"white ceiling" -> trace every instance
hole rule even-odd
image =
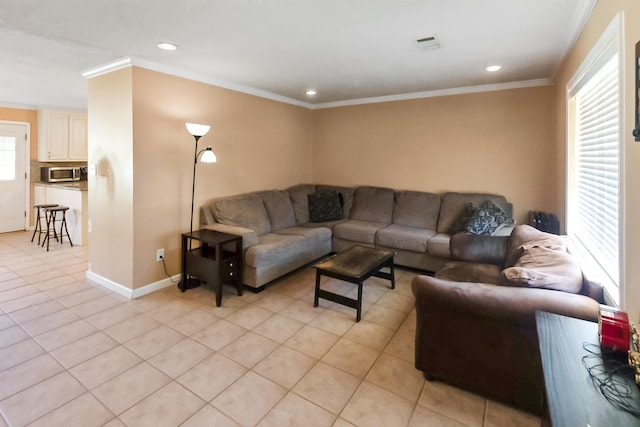
[[[491,85],[549,83],[577,36],[597,0],[187,0],[0,0],[0,104],[33,107],[86,108],[86,80],[80,73],[126,56],[155,69],[281,99],[311,107],[338,105],[341,101]],[[436,35],[441,47],[438,51],[426,51],[417,47],[415,39]],[[161,41],[169,41],[180,46],[175,52],[160,51],[155,45]],[[487,73],[483,68],[493,64],[504,65],[499,73]],[[304,94],[310,87],[319,93],[311,98]]]

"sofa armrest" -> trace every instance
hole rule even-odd
[[[514,287],[468,282],[455,282],[443,280],[428,276],[417,276],[412,283],[413,292],[416,298],[416,307],[425,307],[430,310],[453,311],[458,313],[502,319],[518,320],[524,322],[535,321],[535,311],[544,311],[591,321],[598,321],[599,303],[592,298],[583,295],[538,288]]]
[[[247,228],[217,223],[212,224],[207,224],[204,228],[215,231],[242,236],[242,242],[243,250],[251,246],[258,244],[258,238],[257,233],[253,230]]]
[[[473,262],[503,266],[506,256],[507,250],[508,236],[475,235],[466,233],[457,233],[450,238],[450,245],[451,259],[460,261]]]
[[[542,289],[508,287],[477,283],[445,281],[426,276],[417,276],[412,283],[413,292],[416,298],[415,366],[429,379],[438,379],[468,390],[504,401],[533,413],[540,414],[544,388],[535,317],[536,310],[540,310],[593,321],[597,320],[599,305],[595,300],[582,295]]]

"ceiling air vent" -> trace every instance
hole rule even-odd
[[[429,36],[431,37],[426,37],[419,39],[416,40],[416,44],[423,50],[431,51],[435,50],[439,50],[440,46],[438,42],[434,36]]]

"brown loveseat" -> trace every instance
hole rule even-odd
[[[435,277],[417,276],[412,283],[416,301],[417,319],[415,361],[416,368],[423,371],[426,378],[440,380],[514,405],[535,414],[540,414],[543,392],[543,378],[534,313],[539,310],[593,321],[597,320],[599,305],[602,300],[602,287],[584,278],[572,255],[567,252],[565,238],[542,233],[526,225],[516,226],[510,237],[475,236],[460,233],[451,237],[451,254],[453,260],[436,273]]]

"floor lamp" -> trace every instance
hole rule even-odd
[[[198,142],[200,138],[208,133],[210,126],[206,125],[190,123],[186,123],[186,127],[190,134],[194,137],[195,141],[193,173],[192,187],[191,210],[190,235],[193,233],[194,200],[195,192],[195,187],[196,169],[199,156],[202,163],[215,163],[217,160],[216,156],[211,147],[209,146],[198,152]],[[191,239],[190,241],[189,249],[191,250]]]

